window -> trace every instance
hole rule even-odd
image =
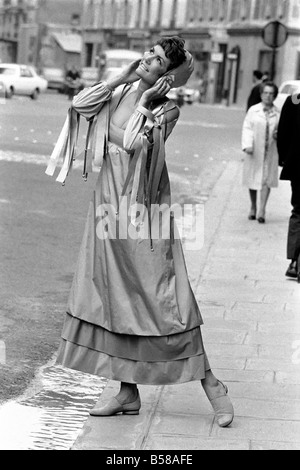
[[[227,18],[228,4],[228,0],[220,0],[220,20],[225,20]]]
[[[94,11],[94,7],[93,0],[90,0],[87,6],[85,14],[85,22],[87,26],[92,26],[93,24]]]
[[[199,19],[199,11],[198,13],[199,4],[198,0],[192,0],[191,2],[190,15],[189,20],[190,22],[194,22],[198,17]]]
[[[156,24],[158,28],[161,24],[162,15],[163,5],[163,0],[159,0],[158,10]]]
[[[211,1],[208,4],[208,20],[211,21],[212,21],[213,17],[213,0],[209,0]]]
[[[29,78],[33,76],[32,73],[29,68],[25,67],[21,67],[20,72],[20,76],[23,77]]]
[[[138,7],[138,13],[136,19],[136,26],[138,29],[141,25],[142,11],[143,1],[141,0],[139,0]]]
[[[101,0],[99,4],[99,15],[98,24],[100,28],[102,28],[104,24],[104,14],[103,14],[105,6],[104,4],[104,0]]]
[[[241,14],[241,19],[246,20],[250,18],[251,8],[251,0],[244,0],[242,1]]]
[[[172,10],[171,27],[171,28],[175,28],[177,23],[177,14],[178,4],[178,0],[173,0]]]
[[[279,2],[280,4],[282,0],[272,0],[274,1],[270,1],[270,17],[273,18],[277,18],[278,4]]]
[[[219,0],[212,0],[211,18],[211,19],[216,21],[218,20],[219,8]]]
[[[210,0],[203,0],[202,4],[203,6],[203,12],[202,16],[204,21],[208,21],[209,17],[209,6]]]
[[[147,0],[146,9],[146,11],[144,19],[144,27],[145,29],[149,28],[149,24],[151,13],[151,0]]]
[[[278,11],[278,17],[282,19],[287,17],[288,5],[288,0],[282,0],[279,2]]]
[[[87,67],[91,67],[92,65],[93,47],[93,43],[86,43],[85,46],[85,66]]]
[[[263,5],[263,18],[265,19],[269,19],[276,15],[276,0],[265,0],[264,4]]]
[[[125,0],[124,5],[124,26],[127,27],[129,26],[129,18],[130,20],[129,11],[129,5],[128,0]]]
[[[114,27],[115,27],[117,20],[117,10],[118,6],[116,0],[111,0],[111,26]]]
[[[230,17],[230,21],[234,21],[238,19],[239,19],[240,15],[240,9],[241,5],[240,0],[232,0],[231,11]]]
[[[203,0],[199,0],[198,16],[198,19],[200,22],[203,21]]]
[[[291,84],[286,84],[285,87],[284,85],[280,91],[280,92],[284,94],[288,94],[291,95],[295,93],[299,93],[300,88],[300,84],[299,86]]]
[[[261,50],[259,53],[259,60],[258,69],[262,71],[263,73],[268,72],[270,73],[272,66],[272,59],[273,55],[272,51],[268,50]]]
[[[299,2],[300,4],[299,0],[294,0],[294,2],[292,10],[292,18],[297,19],[298,19],[300,15],[299,13],[300,7]]]
[[[0,74],[7,75],[15,75],[16,73],[16,69],[12,68],[8,68],[0,67]]]
[[[262,15],[262,9],[264,1],[265,0],[255,0],[254,15],[254,19],[260,19]]]

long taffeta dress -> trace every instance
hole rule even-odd
[[[82,91],[76,96],[69,111],[69,119],[62,132],[55,159],[61,151],[66,160],[57,181],[63,181],[72,163],[72,151],[75,147],[79,115],[84,116],[90,122],[92,130],[89,137],[93,144],[93,158],[101,168],[90,205],[76,269],[69,298],[57,363],[69,368],[123,382],[142,384],[173,384],[202,379],[210,368],[203,345],[200,327],[202,320],[200,312],[189,282],[180,239],[170,232],[170,237],[117,236],[113,229],[109,236],[99,235],[99,228],[103,222],[103,209],[118,208],[122,197],[130,201],[129,206],[138,200],[144,204],[154,203],[166,207],[171,207],[170,184],[165,159],[165,142],[177,122],[168,120],[168,113],[176,107],[172,101],[163,100],[151,111],[139,106],[131,116],[124,130],[114,125],[114,112],[134,89],[135,85],[120,87],[112,93],[104,82]],[[53,160],[49,165],[48,174],[53,174]],[[104,133],[105,143],[103,157],[101,156]]]

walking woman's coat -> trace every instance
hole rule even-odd
[[[242,135],[242,149],[252,148],[254,153],[250,155],[245,153],[244,167],[243,172],[243,184],[250,189],[255,190],[261,190],[264,181],[269,188],[278,187],[278,154],[276,141],[273,136],[278,127],[280,112],[274,105],[269,115],[269,138],[267,144],[268,149],[266,153],[267,120],[263,103],[260,103],[251,107],[247,113],[243,126]]]
[[[172,219],[167,222],[172,232],[169,237],[155,236],[146,237],[138,236],[148,217],[133,221],[141,226],[136,231],[128,217],[121,217],[120,198],[125,197],[130,207],[137,201],[149,207],[150,202],[166,209],[162,217],[165,221],[171,204],[169,179],[165,160],[164,145],[178,119],[169,120],[168,113],[176,108],[172,101],[163,100],[151,111],[140,106],[133,113],[124,130],[114,125],[114,112],[134,89],[134,85],[112,91],[103,82],[83,91],[76,97],[46,172],[52,175],[60,155],[64,155],[64,163],[57,179],[63,183],[74,159],[80,114],[90,121],[89,141],[93,144],[85,153],[84,175],[91,166],[91,157],[101,169],[89,210],[75,274],[70,294],[60,348],[57,362],[67,367],[128,383],[153,384],[167,384],[202,379],[209,367],[202,341],[200,327],[202,320],[200,312],[189,282],[180,240],[174,235]],[[128,222],[134,236],[119,236],[125,233],[119,224],[119,233],[105,233],[102,229],[106,211],[120,224]],[[150,225],[155,226],[150,216]]]

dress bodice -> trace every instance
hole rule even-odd
[[[108,140],[118,146],[122,148],[123,148],[124,129],[121,128],[115,125],[112,121],[112,119],[110,119],[109,130]]]

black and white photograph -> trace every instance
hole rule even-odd
[[[100,450],[99,465],[123,465],[142,468],[158,465],[197,465],[199,451],[249,451],[300,450],[300,0],[0,0],[0,450]]]

